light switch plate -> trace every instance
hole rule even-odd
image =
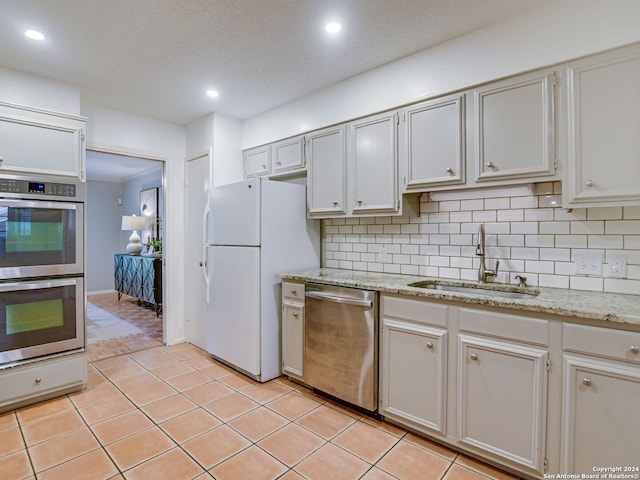
[[[602,254],[593,252],[577,252],[574,254],[575,268],[575,273],[578,274],[598,276],[602,276]]]
[[[626,278],[627,272],[627,256],[623,254],[609,254],[608,257],[608,276],[612,278]]]

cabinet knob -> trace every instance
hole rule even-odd
[[[268,167],[264,164],[263,163],[262,168],[266,170],[267,168]]]
[[[41,377],[36,377],[35,379],[35,383],[37,384],[41,383],[42,380]]]
[[[451,167],[447,167],[446,170],[447,173],[452,174],[454,173],[452,168]]]
[[[332,202],[334,207],[337,207],[338,206],[338,202],[336,201],[334,201]]]
[[[277,162],[276,164],[277,166],[281,166],[283,164],[281,162]]]
[[[585,377],[582,381],[582,383],[586,386],[591,386],[592,382],[590,378],[589,377]]]
[[[470,359],[474,361],[478,360],[478,355],[474,353],[473,352],[470,356]]]
[[[203,263],[201,260],[199,263],[200,268],[201,267],[203,267]]]
[[[291,289],[291,293],[292,295],[296,295],[297,294],[297,290],[295,289]]]
[[[639,349],[638,345],[632,345],[629,347],[629,351],[635,355],[639,353],[640,351],[640,347]]]
[[[486,167],[491,169],[495,168],[495,166],[493,162],[490,161],[486,163]]]
[[[592,180],[587,180],[585,183],[586,187],[593,187],[594,185],[594,181]]]
[[[428,349],[432,349],[434,345],[433,344],[432,342],[428,342],[426,345],[426,346]]]
[[[299,318],[299,313],[295,312],[293,313],[293,317],[297,318],[298,316]]]
[[[359,199],[358,201],[357,199],[357,203],[359,206],[362,205],[363,201]]]

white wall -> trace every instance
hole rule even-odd
[[[221,185],[243,180],[241,141],[242,129],[242,122],[235,118],[215,113],[212,113],[188,125],[186,132],[186,145],[187,157],[201,154],[211,148],[213,149],[212,171],[213,175],[213,185]]]
[[[87,235],[87,266],[85,274],[86,280],[86,288],[88,293],[96,293],[114,290],[113,267],[113,255],[124,251],[121,236],[121,207],[117,201],[122,195],[122,187],[120,182],[87,181],[87,198],[86,209],[87,223],[86,227]]]
[[[235,182],[243,179],[243,171],[241,146],[242,122],[237,119],[216,113],[214,118],[213,129],[213,185],[216,186]]]
[[[70,85],[6,68],[0,67],[0,101],[10,102],[74,115],[80,115],[80,95],[78,90]]]
[[[502,77],[553,64],[640,40],[640,0],[567,0],[554,2],[533,12],[447,42],[355,77],[273,110],[246,120],[243,125],[242,149],[248,148],[351,119]]]
[[[185,337],[184,312],[184,240],[183,231],[184,209],[184,184],[185,128],[179,125],[84,103],[81,106],[81,114],[88,117],[86,146],[93,149],[117,152],[165,161],[165,230],[163,244],[163,265],[165,282],[163,286],[163,296],[167,304],[163,306],[164,318],[164,332],[166,343],[171,344],[183,341]]]

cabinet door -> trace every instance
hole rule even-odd
[[[529,75],[491,84],[475,90],[475,137],[476,181],[483,182],[500,179],[507,179],[551,176],[555,174],[554,105],[554,72]]]
[[[404,139],[403,160],[406,170],[405,187],[407,191],[415,190],[434,185],[447,185],[464,183],[465,179],[465,95],[461,94],[426,102],[406,109],[403,113],[405,133]]]
[[[542,472],[545,455],[545,435],[547,376],[546,361],[548,355],[546,351],[522,345],[459,334],[458,339],[458,438],[462,443]]]
[[[347,211],[345,202],[346,196],[345,185],[346,167],[346,154],[345,131],[344,124],[310,134],[307,138],[308,170],[308,210],[309,216],[318,217],[329,217],[339,215],[345,215]]]
[[[300,304],[294,304],[288,302],[283,303],[282,330],[282,351],[283,373],[304,381],[304,367],[303,363],[304,351],[304,307]]]
[[[273,167],[272,169],[274,174],[300,169],[304,167],[304,137],[298,137],[296,138],[284,140],[271,145],[271,158]]]
[[[390,418],[398,419],[421,431],[435,431],[445,435],[446,395],[446,385],[447,331],[387,318],[383,318],[381,343],[380,413]]]
[[[640,47],[636,46],[570,63],[567,76],[568,122],[568,167],[565,173],[566,180],[563,186],[564,205],[581,207],[596,206],[640,205],[640,113]]]
[[[564,361],[564,394],[562,432],[562,471],[567,472],[592,474],[595,466],[638,466],[639,453],[638,432],[640,428],[640,416],[638,412],[638,400],[640,396],[640,371],[638,367],[565,355]]]
[[[397,113],[380,115],[355,122],[350,123],[350,139],[349,160],[353,173],[352,210],[353,214],[373,212],[395,212],[399,210],[397,172]]]
[[[245,178],[256,176],[265,175],[270,173],[270,153],[269,146],[263,146],[251,149],[244,152],[244,160]]]
[[[0,171],[31,174],[35,173],[67,176],[84,180],[85,176],[84,167],[84,121],[76,118],[58,116],[27,110],[15,109],[5,104],[0,104]]]

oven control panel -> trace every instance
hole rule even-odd
[[[23,180],[0,178],[0,194],[5,193],[18,194],[21,196],[32,198],[40,196],[49,196],[71,198],[77,198],[77,185],[73,184],[46,182]]]

